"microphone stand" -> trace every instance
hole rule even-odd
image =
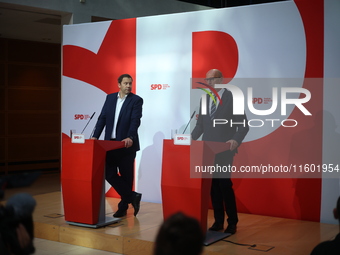
[[[95,114],[95,111],[90,118],[86,125],[81,133],[82,135],[84,131],[92,119]]]
[[[184,134],[187,128],[190,123],[190,122],[192,119],[196,111],[194,111],[193,114],[192,114],[190,119],[189,120],[189,121],[186,126],[183,132],[183,134]]]

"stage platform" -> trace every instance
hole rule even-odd
[[[163,220],[162,209],[162,204],[143,202],[141,204],[141,209],[137,217],[133,217],[133,208],[129,209],[127,216],[123,218],[120,222],[102,228],[96,229],[82,227],[72,226],[66,223],[63,215],[62,196],[61,192],[53,192],[34,196],[37,202],[37,206],[34,214],[35,232],[35,236],[39,238],[76,245],[128,255],[151,255],[156,235]],[[322,224],[314,222],[294,220],[239,213],[238,233],[204,248],[204,254],[215,255],[229,254],[232,255],[240,254],[259,255],[263,254],[274,255],[304,255],[309,254],[315,245],[324,240],[328,240],[334,238],[339,231],[339,226],[330,224]],[[116,209],[116,205],[119,200],[115,198],[106,198],[106,215],[111,216]],[[213,222],[213,218],[212,211],[209,209],[208,223],[209,227]],[[240,244],[257,245],[252,250],[247,246],[237,245]],[[226,242],[230,241],[235,243]]]

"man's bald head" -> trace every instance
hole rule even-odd
[[[215,84],[222,84],[223,82],[223,77],[222,72],[217,69],[212,69],[208,71],[206,75],[206,79],[205,79],[209,86],[213,87],[214,88],[215,86]],[[218,91],[221,89],[215,89]]]
[[[217,69],[212,69],[208,71],[206,75],[207,79],[208,77],[209,75],[209,78],[221,78],[223,77],[222,72]]]

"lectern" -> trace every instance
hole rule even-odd
[[[71,143],[71,139],[65,135],[62,140],[62,170],[61,177],[65,219],[67,223],[74,225],[94,228],[98,228],[107,225],[120,221],[120,218],[105,217],[105,182],[104,173],[106,154],[107,151],[113,150],[124,147],[124,143],[119,141],[85,140],[84,144]]]
[[[207,217],[210,198],[211,176],[208,172],[197,172],[198,167],[201,169],[206,169],[214,164],[215,155],[221,152],[229,149],[230,145],[226,143],[216,142],[196,141],[192,141],[191,145],[174,145],[173,140],[163,140],[163,147],[162,175],[161,179],[162,199],[163,213],[164,219],[175,213],[180,211],[187,215],[197,219],[201,224],[202,230],[207,234],[205,244],[208,245],[229,235],[224,233],[207,231]]]

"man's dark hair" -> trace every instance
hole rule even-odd
[[[155,243],[154,255],[198,255],[202,253],[203,247],[204,236],[198,220],[187,216],[179,212],[169,217],[162,225],[159,230]]]
[[[122,82],[123,78],[129,78],[133,80],[134,79],[130,76],[132,75],[127,74],[123,74],[119,76],[118,79],[118,83],[120,84]]]

